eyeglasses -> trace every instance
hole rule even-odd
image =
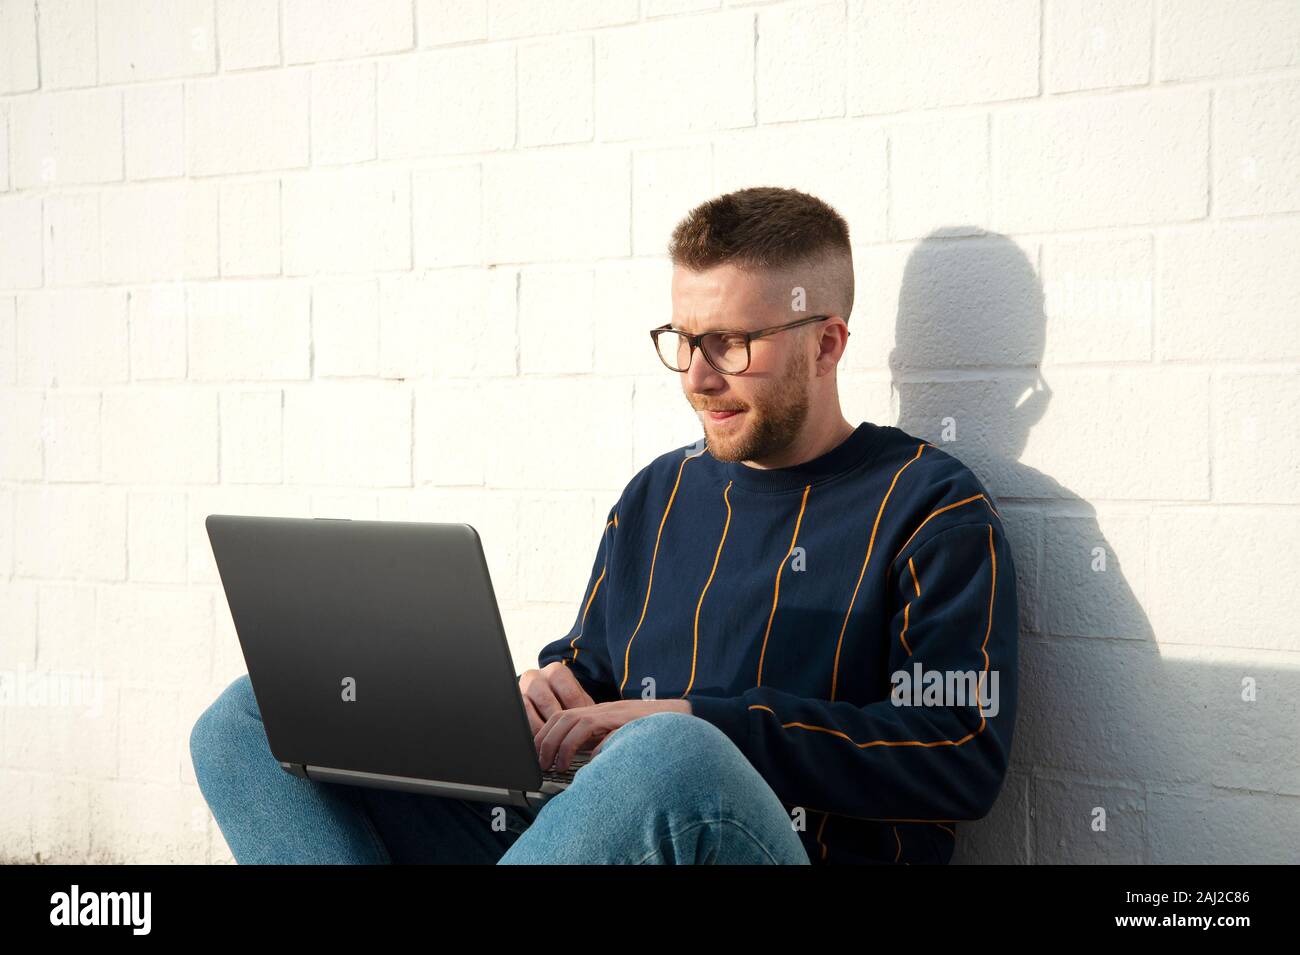
[[[793,322],[752,331],[734,331],[718,330],[695,334],[673,329],[670,323],[649,331],[663,365],[676,372],[684,372],[689,369],[695,349],[699,348],[709,365],[716,371],[725,375],[740,375],[748,369],[751,356],[750,343],[754,340],[791,328],[833,317],[829,315],[818,315],[797,320]]]

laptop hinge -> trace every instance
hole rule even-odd
[[[522,793],[525,800],[524,805],[535,810],[539,810],[555,794],[542,791]]]
[[[395,790],[489,802],[503,801],[525,809],[532,804],[528,791],[508,788],[473,785],[442,780],[400,776],[362,771],[343,770],[309,764],[305,765],[281,761],[280,765],[288,772],[314,781]]]

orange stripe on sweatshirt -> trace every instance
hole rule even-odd
[[[795,549],[810,490],[812,485],[808,484],[805,488],[789,548],[779,564],[775,575],[773,600],[763,640],[757,672],[756,686],[761,686],[765,653],[779,598],[781,575],[790,557]]]
[[[879,746],[913,746],[927,748],[942,746],[960,746],[976,736],[986,727],[987,720],[981,712],[980,725],[976,730],[956,740],[948,739],[930,741],[908,740],[875,740],[859,742],[838,729],[795,721],[781,722],[783,729],[795,728],[824,733],[843,739],[860,748]],[[982,688],[989,666],[987,643],[991,634],[997,579],[997,567],[992,525],[986,524],[988,532],[988,542],[992,565],[991,585],[988,608],[988,622],[980,650],[984,658],[984,666],[977,684],[977,703],[982,694]],[[764,710],[777,717],[776,712],[764,704],[750,704],[748,710]]]
[[[654,570],[665,524],[680,486],[682,472],[687,462],[703,454],[704,449],[695,454],[684,457],[679,467],[673,489],[663,512],[656,537],[641,615],[625,649],[624,672],[619,688],[621,694],[628,678],[630,650],[636,635],[645,619],[653,583]]]
[[[922,443],[917,449],[916,455],[897,471],[879,507],[869,540],[867,550],[840,632],[835,653],[830,700],[834,701],[836,697],[839,661],[845,631],[872,554],[875,539],[887,502],[903,471],[921,457],[926,444]]]
[[[592,588],[590,595],[583,609],[579,632],[570,643],[569,647],[575,651],[571,660],[576,661],[580,650],[576,645],[585,630],[585,624],[589,611],[607,571],[608,560],[606,560],[601,572]],[[606,525],[603,533],[607,533],[611,525],[617,527],[617,513]],[[566,658],[561,660],[565,666],[569,666],[570,660]]]

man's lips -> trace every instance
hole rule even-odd
[[[720,410],[706,410],[706,413],[712,421],[724,421],[729,420],[734,417],[743,412],[744,409],[722,409]]]

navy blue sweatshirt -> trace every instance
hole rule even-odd
[[[972,472],[952,455],[897,428],[862,422],[844,442],[816,459],[788,468],[766,469],[714,459],[703,441],[662,454],[634,476],[609,511],[587,586],[570,632],[541,649],[539,666],[563,660],[594,700],[687,698],[694,713],[724,731],[801,825],[800,835],[813,863],[947,863],[954,848],[957,823],[987,815],[1001,787],[1011,748],[1016,712],[1018,615],[1013,561],[995,501]],[[974,680],[993,710],[974,695],[920,696],[930,670]]]

